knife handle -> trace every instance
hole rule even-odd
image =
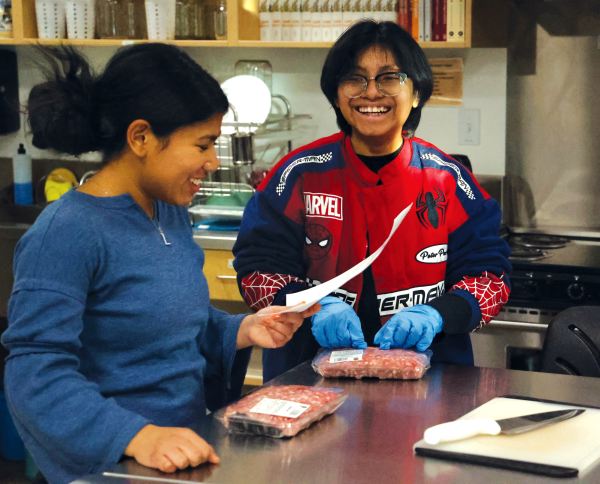
[[[494,420],[490,418],[480,418],[476,419],[459,420],[438,425],[427,429],[424,434],[424,439],[427,444],[434,445],[445,442],[449,442],[469,438],[478,435],[498,435],[501,431],[499,424]]]

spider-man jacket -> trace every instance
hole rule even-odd
[[[412,202],[412,208],[384,250],[372,265],[381,325],[404,307],[427,303],[439,310],[445,322],[444,329],[432,345],[434,360],[467,364],[473,361],[468,333],[485,324],[496,315],[508,298],[509,249],[505,241],[498,236],[501,214],[499,206],[479,185],[467,169],[432,145],[418,138],[406,139],[398,157],[375,173],[363,164],[353,151],[349,136],[339,133],[304,146],[287,155],[270,172],[246,206],[239,234],[233,250],[240,291],[247,304],[256,310],[271,304],[285,304],[285,295],[328,280],[342,273],[364,259],[369,245],[371,252],[376,251],[389,235],[394,218]],[[361,274],[346,283],[335,294],[357,310],[363,279]],[[300,353],[308,357],[294,340],[312,337],[305,323],[301,332],[285,347],[276,351],[280,359],[298,363],[290,353]],[[443,304],[450,294],[440,298],[449,288],[454,301],[470,305],[470,320],[449,321],[455,304]]]

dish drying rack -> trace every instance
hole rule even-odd
[[[250,178],[257,159],[256,153],[265,153],[268,148],[281,147],[277,160],[292,150],[292,142],[303,135],[296,131],[302,121],[312,119],[311,115],[293,115],[289,101],[282,95],[275,95],[271,97],[282,99],[287,111],[281,114],[272,114],[262,124],[235,121],[222,123],[223,134],[216,140],[215,149],[221,166],[215,172],[209,173],[207,179],[202,182],[188,210],[194,224],[205,219],[241,219],[245,205],[255,190],[250,183]],[[234,107],[230,105],[235,120],[237,120],[237,114]]]

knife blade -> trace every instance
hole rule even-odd
[[[437,425],[426,430],[424,434],[424,439],[426,443],[431,445],[465,439],[478,435],[497,435],[501,433],[508,435],[517,434],[545,427],[577,416],[583,413],[584,409],[568,409],[539,413],[498,420],[490,418],[468,419],[455,421]]]

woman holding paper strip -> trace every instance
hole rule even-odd
[[[265,381],[314,356],[320,346],[365,348],[369,344],[379,344],[381,349],[414,347],[433,350],[432,361],[465,364],[474,364],[469,334],[489,322],[509,299],[509,246],[498,235],[501,216],[500,206],[483,191],[469,171],[430,143],[414,137],[423,107],[433,91],[432,73],[424,53],[410,35],[394,23],[365,21],[355,24],[340,37],[329,53],[322,71],[321,88],[334,109],[341,132],[293,151],[273,168],[246,207],[234,253],[239,285],[243,297],[254,310],[285,302],[286,295],[329,280],[351,268],[379,248],[389,234],[394,218],[409,204],[413,207],[374,263],[321,302],[323,309],[302,326],[284,348],[264,351],[263,364]]]
[[[283,309],[273,307],[254,315],[230,315],[211,306],[206,279],[202,272],[204,253],[193,239],[187,207],[207,174],[219,166],[214,147],[229,102],[217,82],[182,50],[165,44],[142,44],[118,50],[102,74],[94,78],[84,57],[68,47],[45,51],[55,70],[46,82],[32,88],[28,104],[34,146],[52,148],[74,155],[96,150],[104,152],[104,166],[92,179],[48,206],[18,244],[14,263],[15,283],[9,305],[9,326],[1,341],[10,351],[6,364],[5,387],[8,404],[18,430],[40,470],[51,484],[68,483],[86,474],[101,472],[116,464],[124,453],[145,465],[169,472],[207,462],[220,462],[210,445],[188,428],[206,415],[206,407],[219,408],[232,396],[231,374],[237,350],[257,345],[274,348],[285,344],[303,321],[317,310],[318,304],[302,313],[270,315]],[[244,372],[250,355],[248,351],[241,362]]]

